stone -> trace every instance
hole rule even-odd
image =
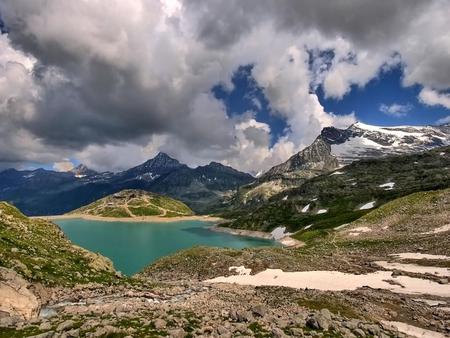
[[[266,308],[262,305],[256,305],[251,308],[252,313],[260,317],[264,317],[265,316],[267,312]]]
[[[49,322],[44,322],[40,324],[39,327],[40,330],[45,331],[49,330],[53,327],[52,326]]]
[[[72,329],[74,327],[75,323],[73,320],[67,320],[61,323],[57,326],[56,331],[60,332],[61,331],[66,331]]]
[[[239,310],[237,311],[236,312],[236,318],[238,322],[249,322],[253,320],[253,316],[252,315],[249,311]]]
[[[160,330],[166,328],[167,324],[165,320],[158,318],[154,321],[154,323],[155,329]]]
[[[11,317],[16,317],[28,320],[34,317],[36,317],[39,312],[40,307],[40,303],[37,296],[30,290],[31,284],[29,283],[13,270],[1,267],[0,268],[0,310],[2,313],[6,313]]]
[[[186,334],[184,330],[181,328],[176,328],[178,329],[173,329],[168,331],[169,336],[173,338],[184,338]]]
[[[281,330],[282,329],[277,328],[273,328],[272,331],[272,337],[279,338],[283,338],[288,336]]]

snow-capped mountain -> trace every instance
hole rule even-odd
[[[385,127],[373,126],[358,122],[345,129],[340,129],[332,127],[327,127],[322,130],[320,137],[326,142],[331,145],[331,154],[337,157],[341,164],[347,164],[355,160],[365,158],[372,158],[395,154],[402,154],[422,151],[442,146],[450,145],[450,124],[438,126],[407,126]]]

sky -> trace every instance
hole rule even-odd
[[[357,121],[381,126],[442,124],[450,121],[450,0],[399,0],[383,1],[361,0],[228,0],[106,0],[84,1],[46,0],[1,0],[0,8],[0,170],[11,167],[25,169],[41,167],[65,172],[80,163],[99,171],[120,171],[141,163],[162,151],[191,166],[204,165],[214,160],[252,174],[263,171],[285,160],[312,142],[326,126],[345,128]]]

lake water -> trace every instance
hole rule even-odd
[[[239,248],[276,245],[274,241],[232,235],[224,233],[215,232],[208,229],[213,223],[198,221],[186,221],[159,223],[155,222],[148,223],[134,222],[110,222],[76,219],[54,220],[61,228],[69,239],[74,243],[91,251],[100,253],[112,260],[116,269],[128,275],[136,273],[160,257],[171,254],[179,250],[199,245],[233,248]]]

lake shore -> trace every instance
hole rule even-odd
[[[76,219],[93,220],[97,221],[116,222],[151,222],[166,223],[182,221],[203,221],[208,222],[221,223],[225,221],[223,218],[205,215],[180,216],[170,217],[153,216],[133,217],[104,217],[91,215],[81,214],[68,214],[64,215],[37,216],[31,218],[38,218],[52,221],[53,220]]]
[[[257,231],[231,228],[215,225],[209,228],[212,231],[221,232],[239,236],[251,237],[263,239],[274,240],[282,245],[282,246],[292,248],[300,247],[304,245],[304,243],[289,236],[286,236],[278,239],[274,239],[271,233],[261,231]]]

